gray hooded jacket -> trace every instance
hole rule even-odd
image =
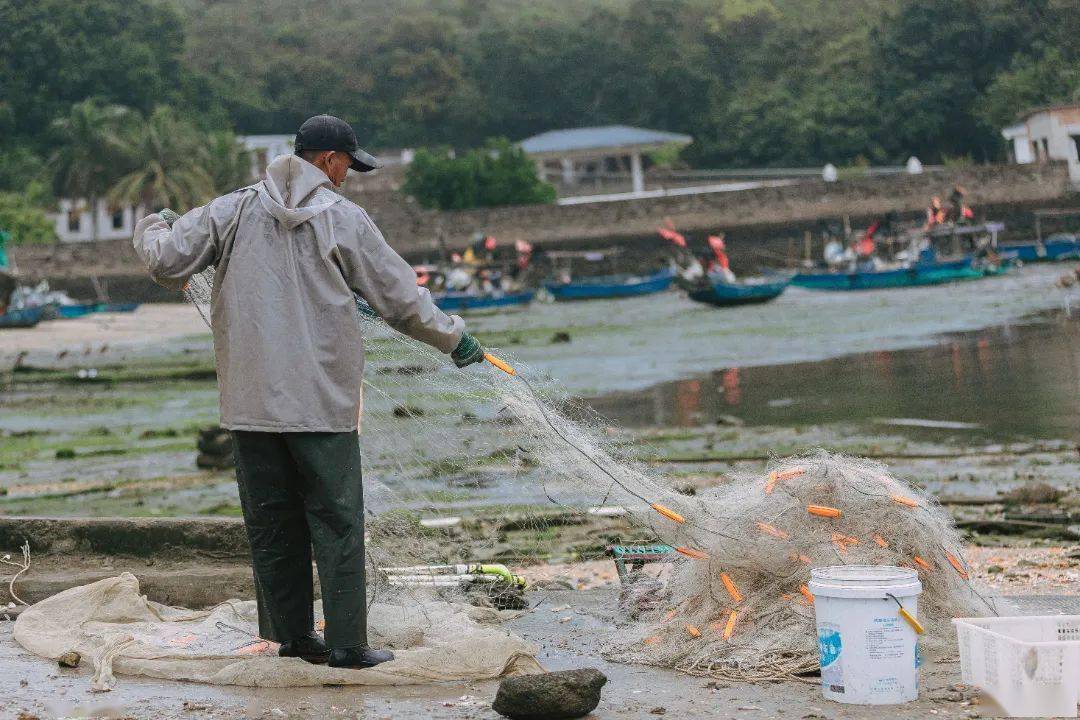
[[[329,179],[320,169],[296,156],[279,156],[268,166],[266,180],[217,199],[184,215],[170,228],[156,212],[137,223],[132,243],[156,282],[180,290],[191,276],[210,266],[217,268],[210,305],[219,384],[221,425],[229,429],[276,432],[343,432],[357,429],[363,367],[362,339],[353,292],[364,298],[392,328],[448,353],[456,347],[464,330],[462,319],[437,310],[427,290],[417,286],[415,272],[388,244],[364,210],[331,190]]]

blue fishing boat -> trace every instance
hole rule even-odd
[[[713,275],[695,281],[683,281],[679,284],[686,289],[689,298],[695,301],[716,306],[733,306],[768,302],[780,296],[791,282],[791,277],[775,278],[754,278],[730,282]]]
[[[57,305],[55,309],[57,317],[64,319],[70,319],[82,317],[91,313],[95,312],[98,305],[95,303],[81,303],[70,305]]]
[[[117,313],[126,313],[133,312],[141,305],[138,303],[100,303],[95,308],[94,312]]]
[[[644,276],[622,274],[587,277],[571,280],[567,282],[549,281],[544,283],[545,289],[558,301],[617,298],[648,295],[668,290],[674,282],[675,272],[669,267],[652,274]]]
[[[848,272],[813,272],[796,274],[792,279],[792,284],[809,289],[837,291],[863,290],[922,286],[981,278],[989,274],[985,268],[975,266],[974,258],[968,256],[960,259],[941,262],[920,262],[904,267],[879,270]]]
[[[450,291],[433,295],[433,299],[437,307],[446,312],[460,312],[494,310],[518,306],[523,307],[529,304],[535,296],[535,291],[529,290],[515,293],[494,292],[483,294],[472,293],[465,291]]]
[[[1044,242],[1037,241],[1029,243],[1003,244],[998,249],[1001,254],[1012,256],[1023,262],[1047,262],[1080,259],[1080,239],[1075,235],[1061,234],[1050,236]]]
[[[12,309],[7,310],[4,314],[0,314],[0,328],[28,328],[36,326],[41,321],[42,307],[28,307],[30,308]]]

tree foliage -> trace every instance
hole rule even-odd
[[[488,137],[522,138],[551,129],[608,124],[628,124],[692,134],[696,139],[681,158],[698,166],[776,166],[900,162],[913,154],[930,163],[949,157],[1002,159],[1006,148],[999,130],[1028,105],[1076,100],[1080,91],[1077,0],[406,0],[39,0],[0,0],[0,190],[16,190],[38,174],[55,149],[54,119],[71,117],[72,107],[92,98],[100,107],[127,106],[136,118],[151,118],[163,104],[173,107],[178,120],[202,132],[291,133],[309,115],[328,111],[351,121],[367,147],[481,147]],[[215,176],[214,187],[231,184]]]
[[[407,170],[405,191],[414,196],[425,207],[452,210],[480,207],[545,203],[555,201],[555,191],[552,186],[539,180],[534,163],[522,150],[504,139],[490,141],[484,148],[471,151],[456,157],[445,151],[419,150]]]
[[[43,210],[24,194],[8,193],[0,193],[0,231],[10,233],[12,244],[42,244],[54,242],[56,238],[53,223],[49,221]]]

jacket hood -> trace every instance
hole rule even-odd
[[[291,229],[307,221],[329,208],[342,197],[332,192],[320,192],[321,188],[331,189],[332,183],[322,170],[295,155],[280,155],[267,166],[265,180],[259,184],[259,197],[265,209],[287,228]]]

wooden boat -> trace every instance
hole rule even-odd
[[[1074,235],[1061,234],[1048,237],[1044,242],[1037,241],[1029,243],[1003,244],[997,249],[1002,255],[1014,257],[1018,260],[1024,262],[1047,262],[1080,259],[1080,238]]]
[[[622,274],[587,277],[576,279],[566,282],[548,281],[544,283],[545,289],[558,301],[562,301],[628,297],[648,295],[668,290],[674,282],[675,274],[672,269],[666,268],[650,275],[642,276]]]
[[[36,326],[41,321],[42,307],[30,307],[32,308],[12,309],[8,309],[5,314],[0,314],[0,328],[28,328]]]
[[[529,304],[535,296],[535,291],[528,290],[515,293],[509,293],[495,292],[483,294],[479,294],[462,291],[450,291],[433,295],[433,299],[437,307],[444,311],[451,312],[461,312],[491,310],[518,306],[523,307]]]
[[[981,278],[988,275],[987,269],[975,265],[974,258],[969,256],[956,260],[933,262],[919,262],[905,267],[866,271],[846,272],[813,272],[796,274],[792,279],[792,284],[809,289],[818,290],[841,291],[864,290],[922,286]]]
[[[780,296],[791,282],[791,277],[754,278],[729,282],[714,275],[695,281],[680,281],[680,286],[686,290],[689,298],[695,301],[716,306],[733,306],[768,302]]]

